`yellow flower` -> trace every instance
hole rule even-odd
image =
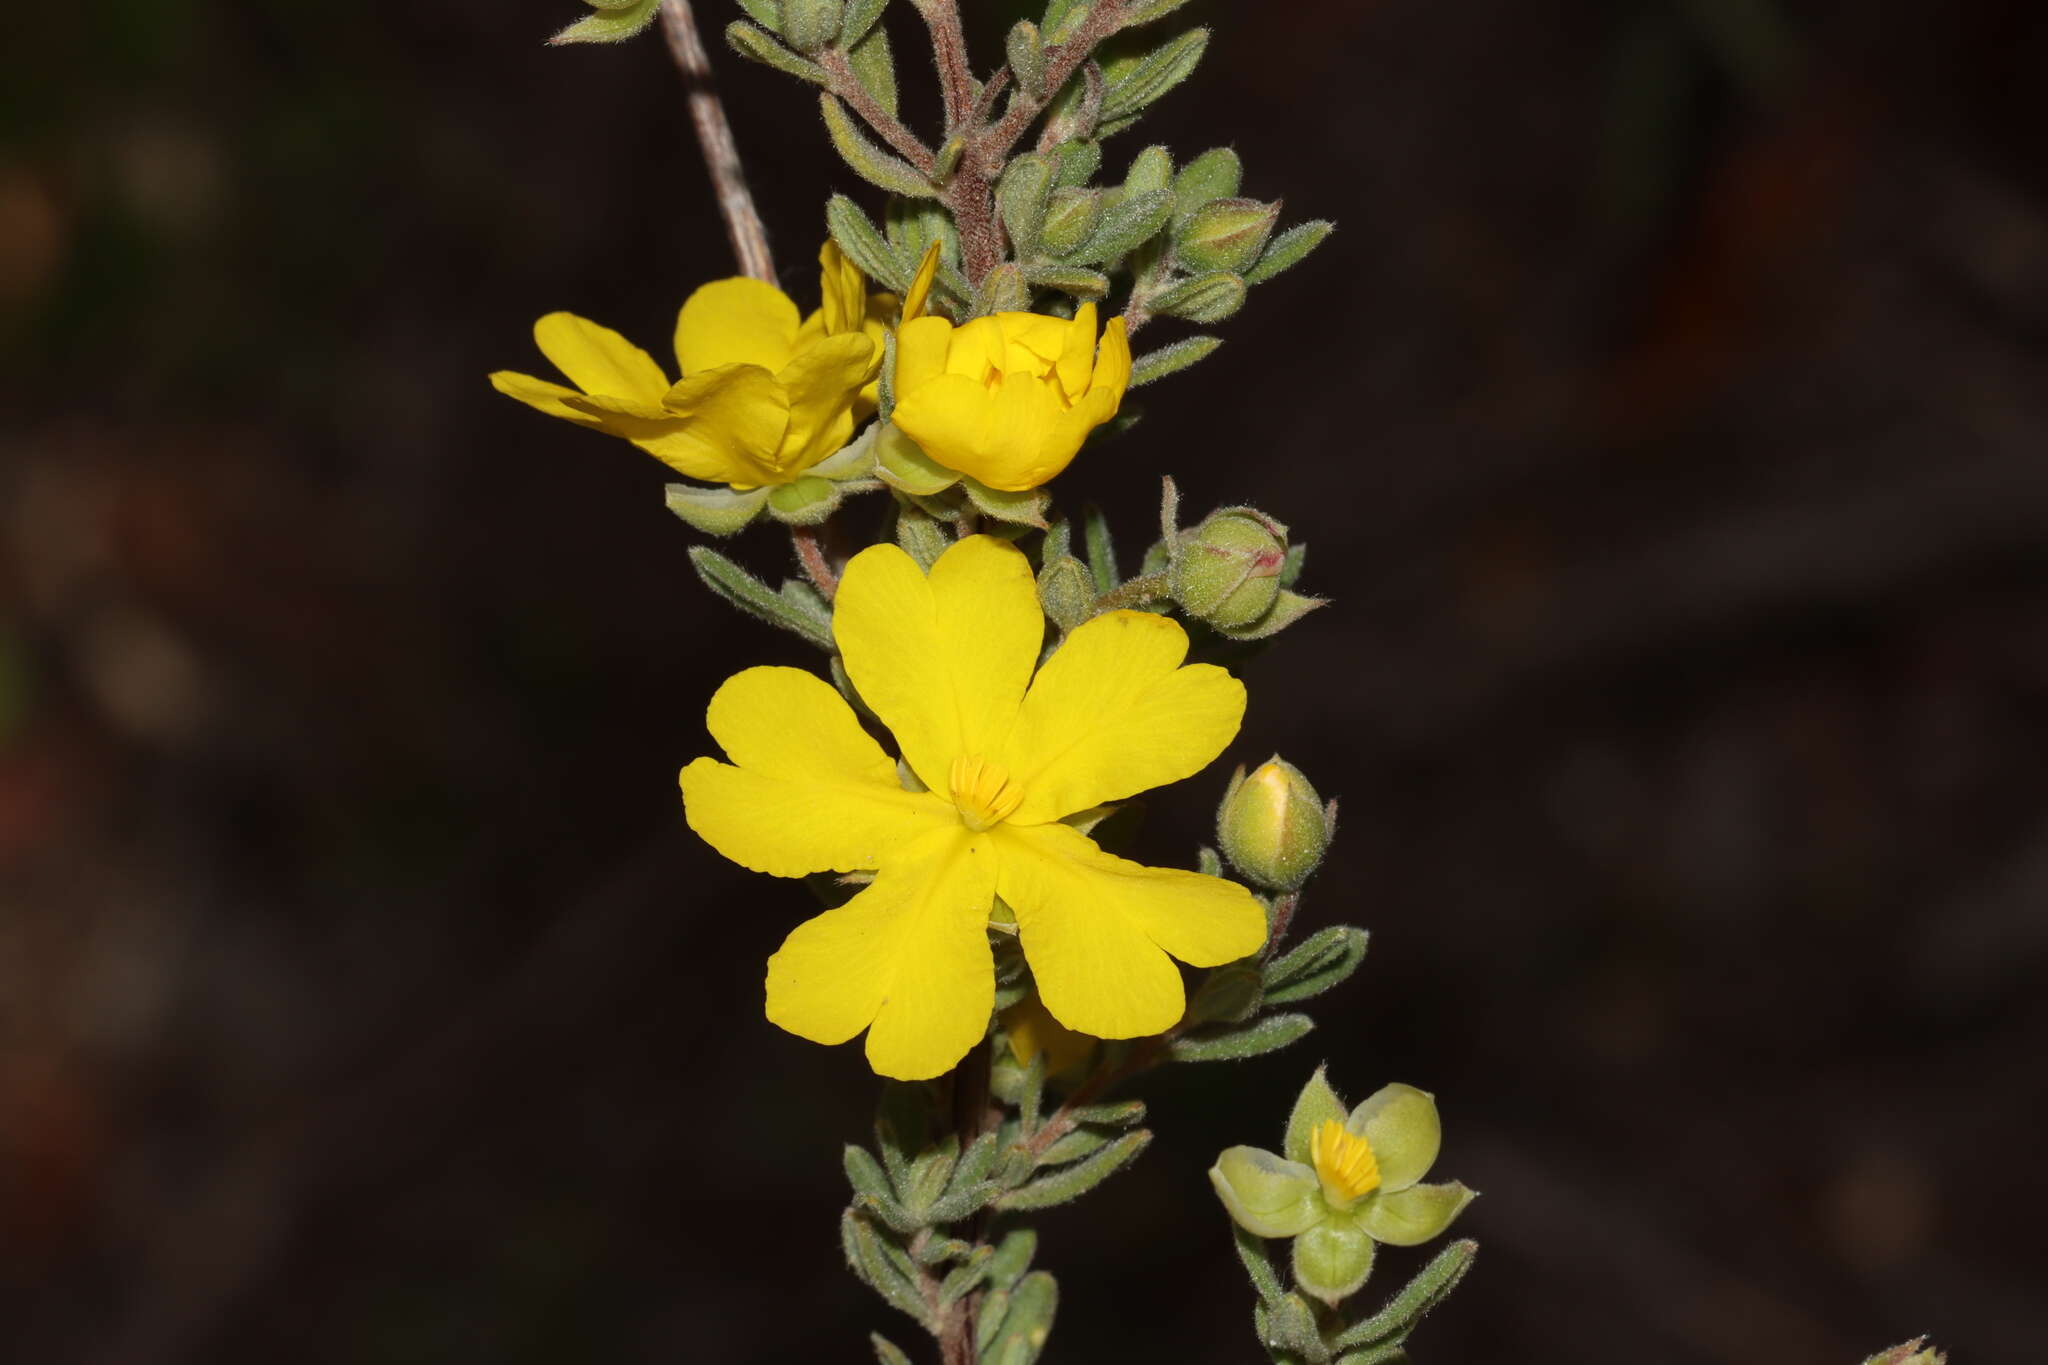
[[[1166,616],[1113,611],[1077,627],[1033,679],[1045,627],[1027,559],[1009,543],[979,535],[954,544],[927,573],[895,545],[871,546],[848,563],[835,604],[834,632],[853,686],[890,731],[924,790],[906,791],[896,767],[831,685],[804,670],[758,666],[732,677],[711,700],[707,725],[731,763],[700,757],[680,774],[689,825],[727,858],[772,876],[874,872],[873,882],[846,903],[797,927],[767,964],[766,1016],[784,1030],[832,1045],[867,1031],[866,1054],[877,1073],[902,1079],[932,1078],[953,1066],[985,1033],[995,985],[987,926],[995,896],[1007,902],[1044,1006],[1066,1028],[1109,1039],[1166,1030],[1183,1014],[1183,984],[1172,959],[1210,967],[1256,952],[1266,936],[1262,907],[1242,886],[1192,872],[1146,867],[1108,854],[1061,818],[1190,776],[1213,760],[1237,731],[1244,705],[1243,685],[1215,665],[1183,666],[1187,635]]]
[[[1092,429],[1116,414],[1130,375],[1131,359],[1121,317],[1110,319],[1097,350],[1094,303],[1083,304],[1072,320],[1030,313],[1001,312],[957,326],[939,315],[915,319],[899,327],[895,379],[896,401],[892,421],[935,461],[1001,491],[1025,491],[1051,480],[1069,464]]]
[[[672,384],[656,361],[616,332],[566,312],[551,313],[535,323],[534,338],[545,356],[575,384],[573,388],[505,370],[490,376],[494,388],[541,411],[626,439],[688,477],[744,489],[789,483],[848,443],[857,422],[872,412],[887,317],[896,311],[894,295],[867,296],[860,272],[828,241],[820,252],[822,307],[801,322],[794,301],[771,284],[739,276],[696,289],[680,310],[674,341],[681,379]]]

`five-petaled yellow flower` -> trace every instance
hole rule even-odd
[[[1045,625],[1026,557],[1004,541],[976,535],[951,546],[927,574],[895,545],[871,546],[848,563],[836,600],[833,630],[854,688],[892,734],[924,791],[906,790],[896,767],[833,687],[808,671],[753,667],[731,678],[711,700],[707,725],[731,763],[700,757],[680,774],[689,825],[724,855],[757,871],[790,878],[824,871],[876,873],[862,892],[795,929],[767,965],[767,1018],[791,1032],[820,1043],[840,1044],[867,1030],[867,1055],[876,1072],[905,1080],[948,1071],[985,1033],[995,988],[987,927],[996,896],[1008,904],[1044,1005],[1066,1027],[1107,1039],[1156,1034],[1182,1016],[1183,984],[1172,959],[1209,967],[1255,953],[1267,932],[1263,910],[1246,889],[1216,877],[1140,865],[1108,854],[1061,818],[1190,776],[1213,760],[1238,730],[1245,702],[1242,684],[1215,665],[1183,665],[1188,637],[1166,616],[1118,610],[1080,625],[1033,678]]]
[[[505,370],[490,376],[495,389],[542,411],[628,440],[688,477],[745,489],[791,482],[848,443],[857,422],[873,411],[887,319],[897,311],[893,294],[867,295],[862,275],[829,240],[820,252],[822,307],[801,321],[795,303],[775,286],[743,276],[716,281],[697,289],[681,308],[673,341],[682,378],[673,385],[655,360],[616,332],[566,312],[550,313],[535,324],[534,337],[544,355],[577,386],[573,388]]]
[[[959,325],[937,314],[905,322],[898,331],[893,422],[937,462],[1001,491],[1025,491],[1049,481],[1069,464],[1092,429],[1116,415],[1130,375],[1131,357],[1121,316],[1108,322],[1097,349],[1095,305],[1085,302],[1071,320],[1024,312],[1000,312]]]

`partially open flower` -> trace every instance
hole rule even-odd
[[[1476,1194],[1461,1184],[1420,1184],[1438,1154],[1442,1132],[1432,1096],[1400,1083],[1383,1087],[1347,1114],[1319,1068],[1301,1093],[1289,1122],[1283,1155],[1246,1145],[1225,1150],[1209,1173],[1212,1184],[1234,1221],[1257,1237],[1294,1237],[1293,1271],[1299,1289],[1333,1305],[1360,1288],[1371,1271],[1374,1244],[1416,1245],[1441,1235]]]

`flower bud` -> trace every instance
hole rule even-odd
[[[1298,768],[1275,756],[1246,778],[1241,770],[1234,776],[1218,811],[1218,843],[1233,866],[1255,884],[1272,891],[1296,891],[1315,869],[1327,848],[1331,824],[1321,798]]]
[[[806,55],[814,54],[837,38],[841,22],[841,0],[778,0],[779,34],[797,51]]]
[[[1293,1271],[1297,1287],[1333,1307],[1362,1286],[1372,1269],[1375,1246],[1373,1239],[1352,1220],[1337,1214],[1312,1225],[1295,1238],[1293,1246]]]
[[[1101,211],[1101,191],[1083,188],[1062,187],[1054,190],[1042,221],[1040,242],[1044,250],[1055,256],[1062,256],[1078,248],[1091,232]]]
[[[1045,612],[1064,632],[1074,629],[1093,615],[1097,596],[1094,582],[1086,566],[1069,554],[1055,559],[1038,574],[1039,599]]]
[[[1280,205],[1244,198],[1215,199],[1196,210],[1176,239],[1177,261],[1191,271],[1245,271],[1256,261],[1263,250],[1280,213]]]
[[[1286,528],[1253,508],[1229,508],[1211,514],[1202,524],[1181,534],[1171,559],[1170,584],[1174,600],[1191,615],[1225,630],[1252,625],[1271,609],[1279,595],[1287,553]]]

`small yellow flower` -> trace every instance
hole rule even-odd
[[[1369,1139],[1346,1131],[1343,1120],[1332,1118],[1322,1122],[1312,1130],[1310,1140],[1310,1162],[1318,1177],[1326,1202],[1333,1208],[1346,1208],[1379,1187],[1381,1180],[1378,1164]]]
[[[873,411],[887,318],[897,310],[894,295],[867,295],[861,273],[828,241],[820,253],[822,306],[805,320],[781,289],[744,276],[716,281],[695,290],[680,310],[674,341],[681,379],[672,384],[656,360],[616,332],[566,312],[551,313],[535,323],[534,338],[545,356],[575,384],[573,388],[505,370],[490,376],[494,388],[540,411],[626,439],[688,477],[744,489],[789,483],[848,443],[857,422]]]
[[[756,667],[734,676],[713,696],[706,722],[731,763],[700,757],[680,774],[689,826],[729,859],[773,876],[872,871],[875,879],[848,902],[797,927],[767,965],[766,1014],[774,1024],[813,1041],[837,1045],[867,1030],[866,1056],[880,1075],[925,1079],[950,1069],[985,1032],[994,1002],[994,971],[986,924],[998,894],[1015,912],[1017,934],[1047,1011],[1065,1027],[1104,1039],[1150,1035],[1172,1026],[1184,1012],[1183,983],[1172,959],[1210,967],[1254,953],[1266,937],[1263,909],[1241,885],[1191,872],[1147,867],[1108,854],[1061,818],[1190,776],[1211,762],[1239,729],[1244,687],[1215,665],[1182,665],[1189,641],[1178,623],[1147,612],[1115,611],[1078,626],[1033,678],[1046,629],[1028,560],[1008,542],[977,535],[952,546],[927,573],[895,545],[871,546],[848,563],[835,603],[834,633],[854,688],[895,737],[906,764],[927,790],[906,791],[895,765],[828,682],[796,668]]]
[[[1131,357],[1121,317],[1110,319],[1097,350],[1095,305],[1085,302],[1072,320],[1030,313],[1001,312],[957,326],[937,315],[910,320],[899,327],[893,422],[935,461],[999,491],[1026,491],[1049,481],[1067,467],[1092,429],[1116,415],[1130,375]]]

